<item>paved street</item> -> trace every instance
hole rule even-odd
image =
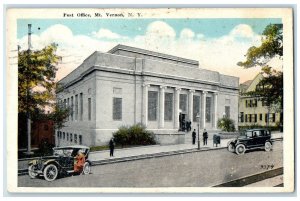
[[[18,187],[109,187],[203,187],[212,186],[250,175],[266,171],[265,167],[274,165],[273,169],[283,166],[283,157],[282,141],[275,141],[273,151],[267,152],[261,150],[248,152],[244,155],[237,155],[229,152],[225,149],[219,149],[207,151],[189,153],[163,157],[140,160],[96,166],[92,166],[92,174],[88,175],[68,177],[58,179],[52,182],[48,182],[42,179],[30,179],[28,175],[19,176]]]

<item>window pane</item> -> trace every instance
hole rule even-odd
[[[157,120],[157,113],[158,97],[158,92],[153,91],[149,91],[148,94],[148,119],[149,121],[153,121]]]
[[[211,122],[211,97],[206,97],[206,122]]]
[[[83,95],[84,94],[80,93],[80,119],[82,122],[83,112]]]
[[[200,116],[200,96],[193,96],[193,121],[196,122],[197,122],[197,114],[199,113]]]
[[[88,98],[88,120],[91,120],[91,98]]]
[[[121,120],[122,118],[122,98],[113,98],[113,120]]]
[[[73,99],[73,95],[71,98],[71,120],[75,120],[73,118],[74,104]]]
[[[164,120],[168,120],[168,121],[172,120],[173,114],[173,93],[165,93],[165,107],[164,116]]]
[[[79,119],[78,118],[78,95],[75,95],[75,120]]]
[[[180,106],[179,107],[182,112],[187,112],[187,95],[185,94],[180,94],[180,103],[179,101]]]
[[[230,106],[225,106],[225,116],[228,118],[230,118]]]

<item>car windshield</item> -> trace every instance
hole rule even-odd
[[[55,149],[54,151],[54,155],[57,156],[66,156],[70,157],[72,155],[73,149]]]
[[[241,133],[241,136],[248,138],[252,137],[252,131],[245,131]]]

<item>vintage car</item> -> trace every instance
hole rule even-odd
[[[236,154],[241,155],[239,154],[244,154],[246,150],[264,148],[266,152],[272,150],[271,132],[269,130],[265,129],[261,129],[257,128],[258,129],[251,129],[243,131],[237,138],[228,142],[228,146],[227,147],[229,152],[236,152]]]
[[[90,148],[85,146],[77,145],[72,146],[56,147],[53,148],[53,156],[42,157],[38,159],[29,162],[28,173],[31,178],[35,178],[39,176],[43,176],[45,180],[50,181],[55,180],[58,176],[63,175],[74,174],[75,167],[77,160],[76,156],[80,152],[84,158],[83,162],[84,162],[83,166],[80,172],[75,172],[81,174],[89,174],[91,170],[91,163],[88,159]]]

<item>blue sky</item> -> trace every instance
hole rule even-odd
[[[201,33],[208,37],[215,38],[220,37],[227,34],[236,26],[240,24],[246,24],[252,27],[253,31],[258,34],[261,34],[264,29],[268,24],[272,23],[281,23],[281,19],[274,18],[272,19],[260,18],[262,19],[236,18],[208,19],[194,19],[191,18],[187,19],[137,19],[139,20],[131,19],[133,20],[125,19],[103,19],[99,20],[83,19],[52,19],[42,19],[44,20],[36,19],[26,19],[18,20],[18,26],[17,37],[20,38],[27,34],[27,24],[32,24],[32,28],[33,32],[38,33],[42,31],[55,24],[61,24],[66,26],[70,28],[75,35],[83,34],[84,35],[89,35],[91,32],[96,31],[101,27],[102,28],[109,29],[114,32],[120,34],[125,35],[129,37],[134,37],[137,35],[145,33],[147,27],[151,22],[156,21],[163,21],[167,23],[174,28],[178,36],[182,28],[188,28],[192,30],[197,33]],[[37,27],[40,27],[40,31],[38,31]]]
[[[118,44],[122,44],[168,54],[199,61],[200,68],[217,71],[223,74],[236,76],[240,78],[241,83],[255,77],[260,70],[259,68],[243,69],[235,64],[243,60],[247,51],[251,46],[258,46],[261,44],[262,32],[267,25],[281,23],[281,19],[269,18],[246,18],[198,19],[191,18],[165,19],[130,19],[26,19],[18,20],[17,25],[17,32],[18,44],[23,49],[27,49],[27,40],[28,24],[32,24],[32,48],[40,49],[53,42],[58,43],[58,49],[57,54],[62,56],[62,61],[59,65],[59,70],[57,74],[57,79],[59,80],[80,65],[82,61],[95,51],[99,51],[106,52]],[[278,67],[282,64],[274,62]]]

